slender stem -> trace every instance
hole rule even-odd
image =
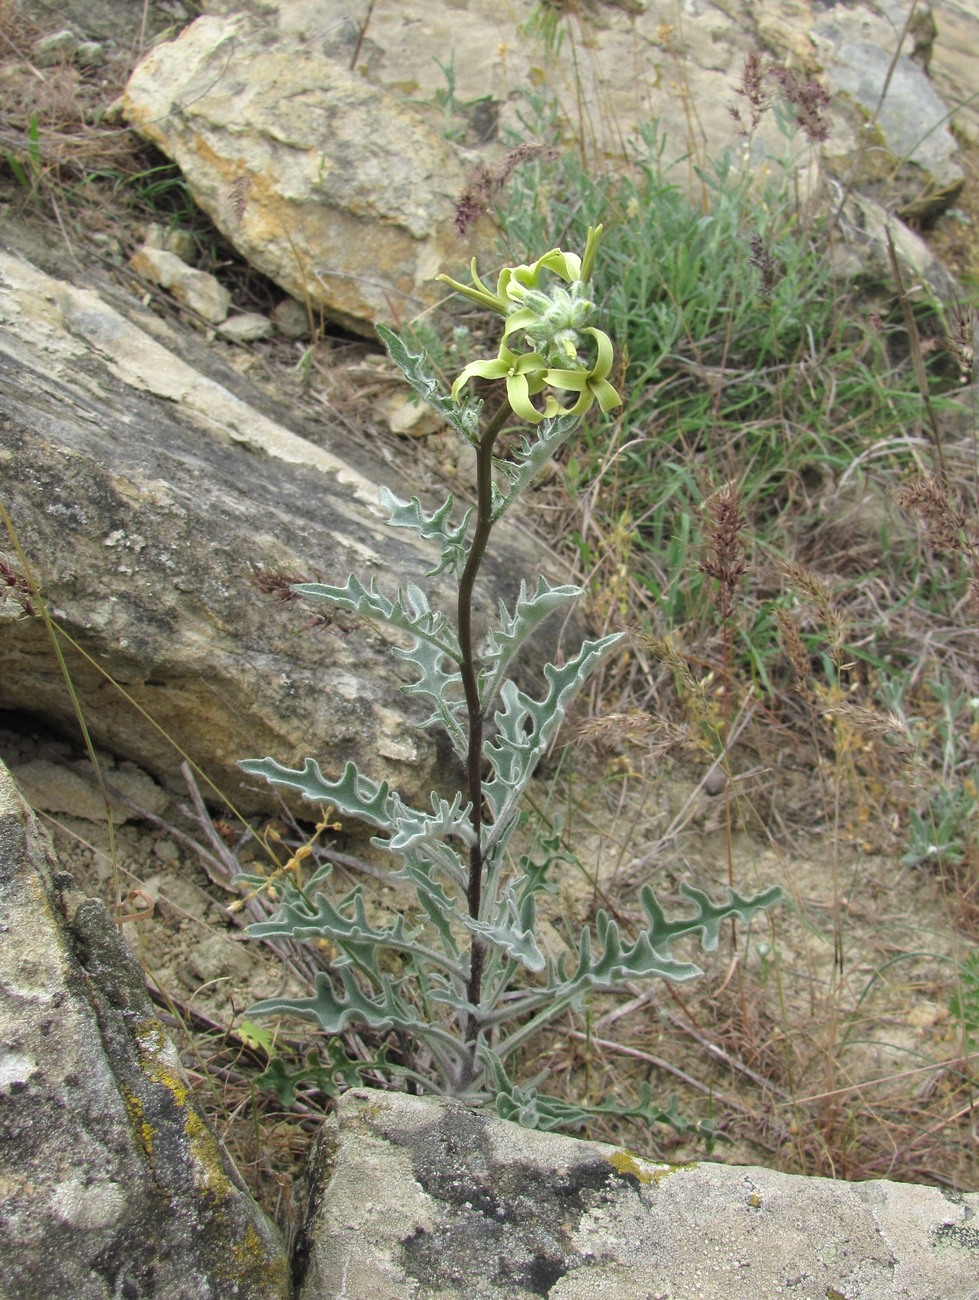
[[[467,793],[471,806],[470,819],[475,838],[470,849],[467,900],[470,918],[479,919],[482,893],[483,851],[481,840],[483,792],[482,787],[482,747],[484,714],[480,701],[472,631],[472,601],[475,581],[484,557],[492,525],[492,471],[493,447],[510,414],[509,403],[502,403],[480,436],[476,450],[477,494],[475,530],[465,566],[459,582],[457,616],[457,632],[461,655],[460,667],[468,716]],[[466,1043],[474,1043],[479,1027],[476,1011],[481,995],[482,974],[485,957],[485,945],[476,937],[472,940],[467,998],[470,1006],[466,1031]]]

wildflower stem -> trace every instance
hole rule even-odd
[[[477,491],[476,524],[466,563],[459,583],[457,613],[457,630],[461,656],[460,668],[468,715],[467,793],[471,806],[470,816],[474,837],[470,850],[467,898],[469,915],[477,920],[480,914],[483,866],[483,850],[481,842],[482,808],[482,767],[483,710],[480,702],[472,634],[472,598],[476,578],[484,556],[492,526],[492,464],[495,441],[511,413],[509,402],[503,402],[481,434],[476,450]],[[475,1009],[480,1001],[485,945],[475,937],[472,942],[467,998],[470,1005],[466,1033],[466,1042],[473,1043],[479,1030]]]

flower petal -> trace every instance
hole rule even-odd
[[[502,378],[508,373],[509,365],[507,361],[499,357],[493,360],[477,360],[470,363],[466,366],[452,385],[451,393],[454,400],[458,401],[461,388],[474,376],[490,379],[497,379]]]
[[[598,379],[605,379],[611,370],[614,358],[612,342],[604,331],[591,327],[587,327],[584,332],[592,335],[597,345],[597,355],[595,365],[591,373]]]
[[[533,405],[530,400],[530,387],[527,376],[518,372],[513,372],[507,379],[507,397],[512,410],[521,418],[533,424],[540,423],[544,417]]]
[[[528,308],[512,311],[507,318],[503,334],[504,340],[514,332],[534,324],[538,318],[537,314]]]
[[[607,380],[600,378],[595,380],[591,386],[591,390],[600,407],[603,414],[617,407],[622,405],[622,400],[617,391]]]
[[[497,294],[493,294],[479,278],[476,268],[476,259],[473,257],[470,268],[473,286],[466,286],[444,274],[439,274],[436,279],[450,286],[454,291],[459,293],[481,306],[506,316],[508,308],[504,300]]]
[[[591,379],[590,373],[584,370],[548,369],[545,373],[545,380],[550,386],[568,391],[582,392],[586,390]]]

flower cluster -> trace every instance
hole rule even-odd
[[[602,330],[586,325],[596,307],[588,296],[587,283],[591,275],[603,227],[589,228],[583,257],[555,248],[531,264],[501,269],[495,293],[479,279],[474,258],[471,266],[472,286],[466,286],[444,275],[437,277],[472,301],[504,317],[506,321],[497,357],[468,364],[451,387],[456,401],[464,385],[474,376],[505,380],[508,404],[519,417],[533,424],[560,414],[583,415],[596,401],[603,413],[621,404],[621,398],[608,380],[613,360],[612,342]],[[578,396],[568,407],[550,393],[540,411],[530,399],[548,388]],[[540,287],[545,271],[566,283]],[[515,349],[511,344],[521,337],[530,350]],[[582,336],[592,340],[588,346]]]

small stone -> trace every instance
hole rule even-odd
[[[227,317],[231,301],[231,294],[210,274],[189,267],[173,252],[144,246],[130,258],[130,267],[140,275],[168,289],[177,301],[202,317],[210,324],[221,324]]]
[[[270,337],[274,331],[273,322],[268,318],[258,313],[243,313],[231,317],[218,327],[218,333],[224,338],[237,343],[252,342]]]
[[[34,759],[13,769],[13,774],[27,802],[37,811],[99,823],[106,821],[106,807],[96,784],[65,767],[40,759]]]
[[[380,413],[393,434],[406,434],[413,437],[425,437],[437,431],[441,426],[441,422],[435,412],[426,404],[412,395],[397,394],[379,403]]]
[[[719,766],[711,769],[704,780],[704,789],[706,794],[712,797],[718,796],[725,790],[727,783],[727,777],[723,769]]]
[[[124,250],[118,237],[110,233],[102,231],[94,231],[89,236],[91,243],[112,258],[122,258]]]
[[[76,65],[82,68],[96,68],[104,66],[106,62],[106,55],[103,45],[96,41],[84,41],[78,44],[74,57]]]
[[[295,299],[290,297],[283,300],[271,311],[272,319],[276,332],[285,339],[298,340],[309,336],[310,330],[309,318],[306,308]]]
[[[189,265],[193,265],[197,252],[197,247],[191,232],[178,227],[165,231],[162,247],[167,251],[173,253]]]
[[[35,42],[32,48],[32,61],[38,67],[48,67],[70,61],[75,55],[78,45],[76,35],[69,29],[64,29],[39,38]]]
[[[196,246],[191,233],[178,227],[166,229],[161,223],[149,223],[145,229],[144,247],[156,250],[162,250],[173,254],[189,265],[193,265],[196,253]]]
[[[171,863],[176,862],[179,858],[179,850],[172,840],[166,839],[159,839],[153,846],[153,853],[156,858],[165,863]]]

